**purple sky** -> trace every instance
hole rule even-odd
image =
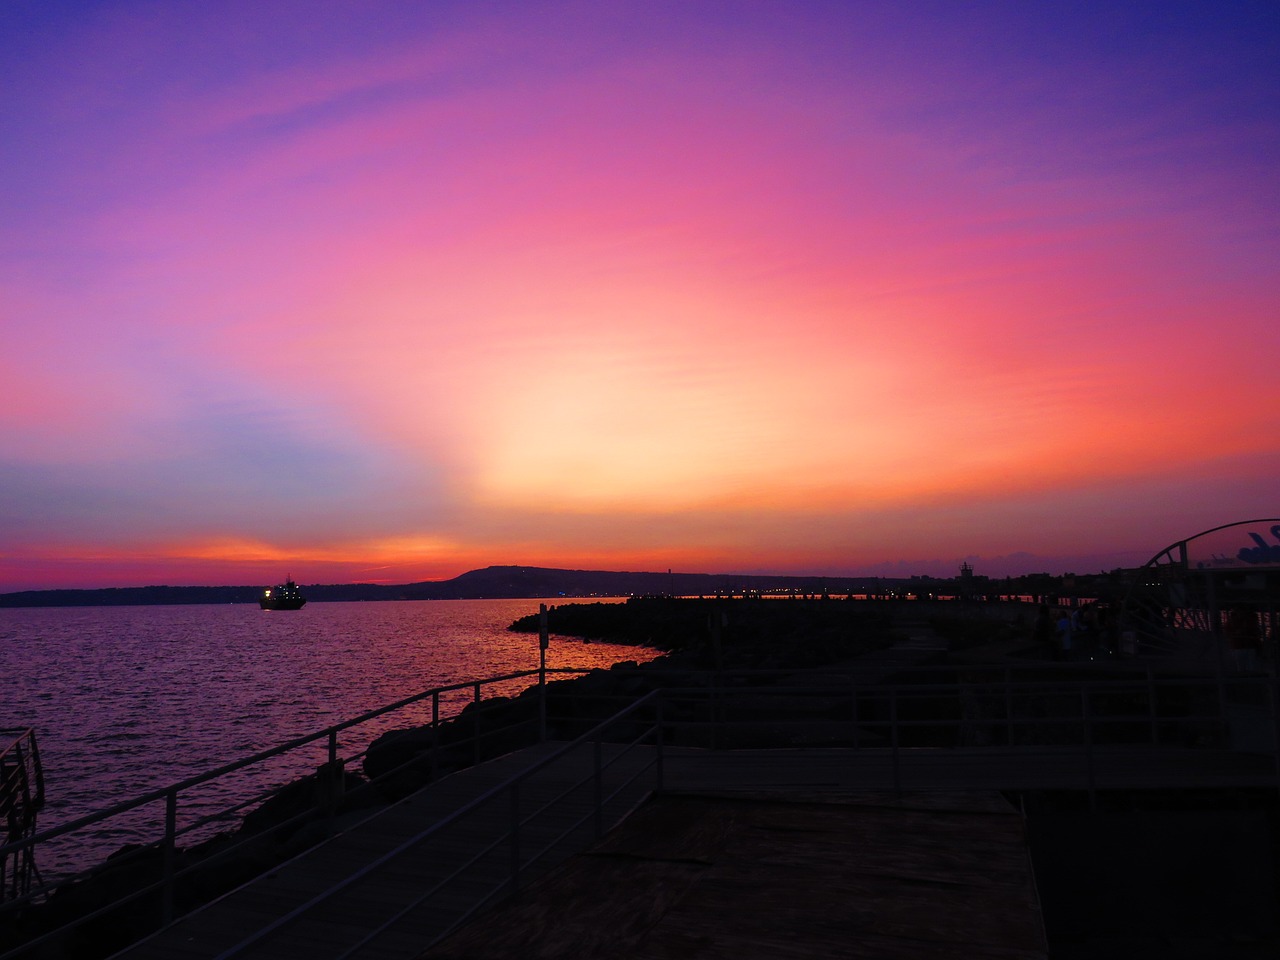
[[[445,577],[488,564],[703,571],[952,573],[963,558],[991,575],[1138,565],[1171,542],[1224,522],[1277,515],[1280,468],[1280,6],[1269,3],[140,3],[17,2],[0,7],[0,590],[155,583],[405,581]]]

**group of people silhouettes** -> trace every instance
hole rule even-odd
[[[1114,657],[1118,652],[1118,638],[1115,620],[1109,608],[1093,603],[1071,608],[1059,608],[1055,613],[1047,604],[1041,607],[1036,630],[1038,639],[1052,643],[1056,658],[1063,660],[1090,660]]]

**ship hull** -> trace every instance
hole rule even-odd
[[[305,605],[306,600],[297,584],[290,577],[285,583],[277,585],[264,591],[259,600],[260,608],[266,610],[299,610]]]

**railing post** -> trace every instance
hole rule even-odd
[[[327,773],[325,778],[328,782],[324,784],[325,812],[327,819],[331,822],[336,815],[344,785],[344,779],[339,768],[338,755],[338,739],[337,728],[331,728],[328,737],[328,758],[326,768]]]
[[[540,651],[541,661],[539,676],[539,743],[544,745],[547,741],[547,695],[546,672],[546,652],[545,648]]]
[[[594,742],[594,830],[595,840],[599,841],[603,835],[603,793],[602,732],[598,732]]]
[[[721,714],[720,699],[720,674],[718,670],[712,674],[710,696],[710,715],[711,729],[710,746],[712,750],[717,750],[721,741],[720,718]]]
[[[432,733],[431,768],[431,778],[433,783],[438,777],[438,757],[440,745],[439,736],[440,690],[435,690],[432,694]]]
[[[1086,685],[1081,687],[1083,732],[1085,743],[1089,805],[1091,811],[1096,811],[1096,777],[1092,739],[1092,726],[1089,687]]]
[[[1015,729],[1012,696],[1012,671],[1007,666],[1004,671],[1004,683],[1006,718],[1006,740],[1008,746],[1013,746],[1015,742]]]
[[[1147,687],[1147,694],[1152,742],[1153,746],[1159,746],[1159,725],[1157,717],[1157,711],[1155,693],[1155,687],[1152,667],[1148,665],[1146,669]]]
[[[893,781],[895,793],[900,798],[902,793],[899,755],[898,707],[897,696],[897,687],[890,687],[890,713]]]
[[[549,640],[548,612],[545,604],[539,604],[539,649],[540,655],[539,678],[539,743],[544,744],[547,740],[546,663]]]
[[[856,678],[850,677],[850,684],[851,708],[852,733],[852,744],[855,750],[859,747],[858,699],[858,695],[857,682]]]
[[[664,712],[663,708],[665,696],[664,691],[658,690],[656,700],[656,739],[657,751],[656,776],[657,782],[656,787],[657,793],[662,793],[664,789],[665,770],[664,765],[665,758],[664,741]]]
[[[1270,696],[1270,704],[1273,722],[1273,751],[1275,759],[1277,778],[1277,789],[1280,793],[1280,677],[1272,676],[1268,685]]]
[[[12,745],[17,762],[12,762],[8,753],[0,754],[0,808],[5,808],[9,815],[9,832],[0,846],[26,835],[27,831],[23,829],[20,835],[14,833],[13,824],[19,815],[24,817],[30,808],[25,764],[20,739]],[[19,880],[23,873],[19,866],[25,852],[15,855],[11,890],[8,879],[8,853],[0,849],[0,904],[11,897],[15,898],[26,891],[27,883]],[[15,793],[23,795],[21,801],[15,799]]]
[[[511,816],[510,839],[510,892],[513,896],[519,890],[520,856],[519,842],[520,822],[519,789],[519,780],[511,784],[511,799],[510,812]]]
[[[480,682],[473,684],[473,714],[475,718],[474,727],[474,762],[478,765],[481,761],[481,720],[480,718],[481,686]]]
[[[162,861],[161,927],[169,927],[174,921],[174,876],[175,870],[177,791],[171,788],[165,795],[165,831]]]

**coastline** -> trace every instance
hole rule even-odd
[[[446,580],[396,584],[303,584],[309,602],[469,599],[525,599],[560,598],[566,602],[610,598],[647,597],[728,599],[754,597],[813,599],[824,597],[902,598],[955,597],[1111,597],[1122,593],[1128,571],[1118,570],[1096,575],[1067,575],[1031,574],[994,580],[989,577],[785,575],[721,574],[658,572],[592,571],[519,566],[490,566]],[[256,603],[264,584],[231,586],[180,586],[158,585],[133,587],[32,589],[0,593],[0,607],[165,605],[211,603]]]
[[[631,701],[664,684],[706,681],[710,668],[752,699],[750,689],[804,674],[821,675],[818,653],[829,654],[833,676],[848,670],[869,682],[902,683],[905,666],[928,667],[919,683],[947,685],[948,677],[989,674],[1014,661],[1059,685],[1143,671],[1142,665],[1053,663],[1051,650],[1032,638],[1028,604],[1015,611],[995,609],[975,623],[893,619],[886,609],[875,623],[863,623],[862,636],[830,630],[822,643],[812,642],[813,619],[826,611],[867,612],[867,606],[820,600],[791,602],[655,601],[650,611],[671,613],[648,624],[652,641],[671,650],[648,664],[622,663],[575,678],[549,680],[545,689],[556,740],[587,729],[622,699]],[[1261,799],[1265,791],[1234,789],[1209,803],[1204,792],[1132,790],[1114,792],[1100,811],[1081,810],[1083,791],[1076,789],[1021,794],[1025,816],[1035,816],[1034,839],[1046,868],[1056,938],[1107,945],[1116,934],[1090,926],[1094,903],[1077,889],[1078,852],[1087,849],[1095,865],[1108,862],[1105,851],[1080,843],[1093,831],[1122,829],[1136,839],[1161,845],[1160,872],[1184,877],[1186,866],[1179,859],[1178,831],[1190,823],[1228,832],[1241,813],[1214,809],[1211,802],[1248,805],[1250,827],[1276,823],[1275,801]],[[354,799],[375,778],[369,766],[380,767],[379,804],[389,805],[490,756],[508,756],[521,748],[539,715],[539,690],[533,685],[511,696],[482,701],[434,729],[421,727],[389,735],[365,758],[365,781],[345,775],[332,823],[292,820],[298,809],[314,809],[334,799],[323,772],[290,785],[291,794],[254,824],[261,846],[275,849],[287,830],[296,853],[369,814]],[[785,706],[790,732],[778,741],[767,723],[755,724],[747,740],[719,746],[810,750],[823,742],[822,710],[826,707],[820,702]],[[1257,868],[1275,870],[1264,854],[1235,847],[1222,850],[1221,890],[1230,890]],[[1150,891],[1131,891],[1127,908],[1142,937],[1160,939],[1164,904]],[[565,611],[560,617],[580,617],[596,624],[582,636],[604,641],[610,634],[599,618],[644,624],[643,601],[628,608]],[[801,642],[784,641],[762,626],[784,608],[805,626]],[[1146,826],[1140,811],[1162,807],[1179,812]],[[981,728],[997,730],[1006,722],[997,715],[974,715]],[[1274,934],[1250,928],[1257,943],[1274,944]],[[679,716],[667,715],[673,734],[682,727]],[[1195,922],[1204,922],[1206,910],[1185,912]],[[558,621],[556,634],[567,637],[569,620]],[[947,746],[920,740],[906,746]]]

